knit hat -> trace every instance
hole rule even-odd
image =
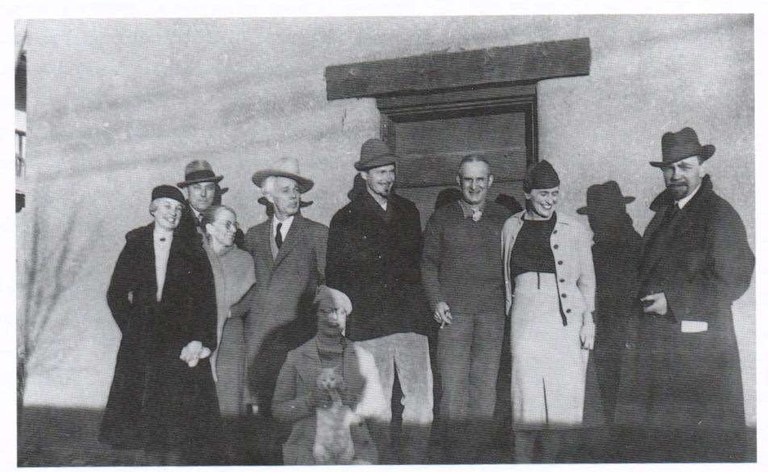
[[[317,308],[317,313],[328,312],[338,308],[344,309],[348,313],[352,313],[352,304],[347,295],[340,291],[324,285],[318,287],[314,301]]]
[[[548,189],[560,186],[560,180],[558,175],[550,163],[546,160],[541,160],[533,166],[529,168],[523,182],[523,189],[525,193],[530,193],[532,189]]]
[[[185,203],[185,199],[181,191],[177,188],[173,186],[169,185],[162,185],[155,187],[152,191],[151,201],[160,198],[168,198],[173,199],[183,204]]]

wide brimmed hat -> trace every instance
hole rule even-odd
[[[602,184],[594,184],[589,187],[586,194],[587,206],[579,208],[575,211],[579,214],[586,215],[590,214],[603,213],[612,209],[625,209],[625,205],[634,201],[636,197],[628,196],[623,196],[617,182],[613,181],[609,181]]]
[[[692,128],[686,127],[676,133],[670,132],[665,133],[662,137],[661,145],[662,149],[662,161],[653,161],[649,163],[655,167],[665,167],[686,158],[693,156],[699,156],[703,161],[711,157],[715,151],[715,146],[710,144],[701,146],[696,133]]]
[[[253,183],[257,186],[262,187],[265,179],[271,176],[280,177],[284,177],[292,179],[298,183],[300,193],[304,193],[310,190],[315,184],[312,180],[300,175],[300,170],[298,161],[294,158],[289,157],[281,159],[274,163],[267,169],[258,171],[253,174],[252,179]]]
[[[195,160],[188,163],[185,168],[185,180],[176,184],[180,189],[195,183],[208,182],[215,182],[217,183],[223,179],[223,176],[216,176],[210,164],[205,160]]]
[[[259,204],[266,206],[270,204],[271,204],[265,196],[262,196],[257,200]],[[309,206],[313,204],[315,202],[311,201],[308,201],[300,200],[299,203],[300,208],[304,208]]]
[[[527,170],[523,183],[523,190],[527,193],[534,189],[548,189],[560,186],[560,180],[558,174],[547,160],[541,160]]]
[[[383,166],[395,164],[398,158],[383,141],[379,139],[373,138],[368,140],[362,145],[360,155],[360,160],[354,163],[355,170],[364,171]]]
[[[177,201],[183,204],[185,203],[185,198],[181,191],[177,188],[171,185],[161,185],[154,188],[151,195],[151,201],[160,198],[169,198]]]

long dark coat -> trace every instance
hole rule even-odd
[[[171,245],[161,302],[156,302],[156,283],[153,235],[154,223],[131,231],[126,236],[126,244],[119,257],[107,293],[107,302],[122,335],[116,363],[114,377],[100,431],[100,440],[118,447],[149,447],[161,450],[181,446],[191,447],[202,440],[201,434],[215,434],[219,424],[218,406],[210,365],[206,358],[192,369],[179,358],[182,348],[191,341],[197,340],[213,350],[216,345],[216,314],[215,291],[211,270],[202,248],[176,234]]]
[[[420,262],[422,247],[422,235],[418,210],[412,202],[395,194],[390,195],[386,214],[366,190],[352,195],[352,201],[336,213],[331,221],[328,242],[327,265],[327,284],[347,294],[353,304],[353,314],[347,322],[347,335],[351,340],[359,341],[404,332],[415,332],[426,335],[429,321],[429,311],[421,283]]]
[[[744,427],[744,410],[740,363],[730,304],[748,290],[754,266],[754,256],[749,246],[744,226],[739,216],[730,204],[713,192],[711,181],[707,175],[696,194],[670,222],[663,223],[667,208],[674,202],[666,190],[656,198],[650,207],[656,212],[644,235],[639,277],[641,288],[639,297],[652,293],[664,292],[668,301],[669,313],[665,318],[639,313],[631,324],[622,366],[622,378],[615,420],[621,424],[669,428],[702,429]],[[681,321],[705,321],[708,325],[706,332],[683,333]]]
[[[280,368],[290,350],[294,349],[313,336],[316,330],[316,320],[311,309],[317,286],[324,282],[328,227],[297,214],[276,257],[273,258],[270,244],[272,218],[249,229],[245,238],[245,249],[254,259],[256,281],[254,286],[239,305],[233,308],[233,313],[243,311],[247,357],[247,384],[246,401],[250,403],[257,400],[260,411],[269,415],[274,388]]]

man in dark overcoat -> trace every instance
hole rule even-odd
[[[301,205],[300,196],[313,188],[313,181],[301,175],[298,160],[285,157],[268,168],[254,173],[252,180],[262,191],[275,212],[267,221],[250,228],[245,235],[245,248],[254,259],[256,281],[254,286],[235,310],[243,310],[245,325],[247,391],[246,396],[254,411],[259,413],[266,428],[277,428],[271,421],[271,403],[278,374],[288,352],[296,348],[313,336],[316,328],[312,305],[317,287],[324,282],[328,228],[323,225],[302,216],[299,211]],[[280,464],[282,437],[270,438],[288,432],[275,430],[268,433],[259,433],[259,440],[265,440],[269,436],[269,442],[261,451],[260,462]]]
[[[175,186],[163,185],[153,189],[150,211],[155,221],[151,224],[131,231],[126,235],[126,244],[117,261],[107,293],[107,302],[122,336],[115,367],[114,377],[102,422],[99,439],[118,448],[143,448],[160,456],[156,459],[166,465],[217,463],[215,440],[220,433],[220,420],[217,399],[208,357],[216,347],[216,309],[213,276],[205,254],[196,239],[189,239],[177,230],[185,198]]]
[[[662,138],[662,161],[650,163],[662,170],[666,189],[652,202],[651,207],[656,213],[645,232],[639,268],[640,302],[639,314],[631,326],[623,361],[621,384],[615,419],[619,424],[651,428],[652,451],[674,455],[695,444],[714,446],[724,432],[743,429],[745,424],[740,362],[730,305],[749,288],[754,265],[754,258],[742,220],[732,206],[714,192],[712,182],[704,164],[714,154],[715,146],[701,145],[693,128],[685,128],[676,133],[668,132]]]
[[[327,264],[328,284],[347,294],[352,301],[356,314],[347,327],[347,337],[358,343],[374,356],[387,400],[391,400],[396,369],[403,396],[401,463],[420,463],[426,460],[428,442],[432,420],[433,390],[428,341],[425,335],[429,320],[429,310],[424,296],[420,274],[422,239],[419,213],[414,203],[393,193],[396,157],[382,140],[370,139],[362,145],[360,159],[354,166],[364,182],[363,188],[350,193],[351,202],[336,213],[332,219],[329,232]],[[383,463],[394,462],[394,451],[388,448],[385,428],[371,432],[378,437],[379,452]]]

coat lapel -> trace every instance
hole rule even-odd
[[[154,247],[154,238],[153,234],[154,226],[154,222],[148,226],[148,230],[144,233],[141,236],[142,251],[146,254],[146,274],[142,276],[151,281],[151,283],[148,291],[152,294],[152,300],[156,300],[155,295],[158,289],[155,263],[156,259]],[[135,297],[135,293],[132,295]]]
[[[321,368],[321,364],[314,339],[314,338],[302,346],[302,361],[296,367],[299,377],[308,385],[315,385],[317,375]]]
[[[641,279],[645,279],[662,257],[666,255],[672,241],[689,231],[696,220],[696,213],[707,205],[708,196],[711,191],[711,183],[708,177],[705,177],[697,193],[670,221],[664,222],[669,206],[675,204],[666,191],[658,196],[651,205],[651,209],[657,211],[643,235],[643,247],[640,272]]]
[[[286,238],[278,252],[278,253],[274,261],[273,269],[277,267],[293,249],[297,245],[301,238],[303,232],[304,220],[302,216],[298,214],[296,214],[288,232]]]
[[[272,220],[268,218],[267,222],[256,227],[257,232],[255,236],[255,240],[254,251],[256,258],[258,264],[266,264],[271,272],[274,265],[270,244],[270,232]]]

